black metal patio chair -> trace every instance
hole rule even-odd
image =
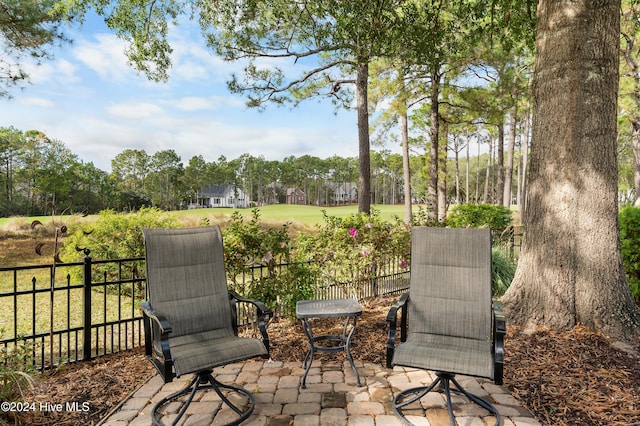
[[[213,389],[235,413],[229,425],[236,425],[247,419],[254,409],[255,403],[252,393],[238,386],[221,383],[212,376],[212,368],[256,357],[269,358],[269,342],[265,319],[271,312],[264,304],[246,299],[228,289],[224,264],[222,234],[217,226],[210,227],[170,229],[144,229],[143,233],[145,241],[148,301],[142,302],[146,354],[158,370],[166,383],[171,382],[174,377],[194,373],[194,378],[187,387],[164,398],[156,403],[152,410],[152,420],[155,425],[161,424],[158,414],[162,407],[184,395],[189,394],[172,424],[176,424],[184,414],[197,391],[203,389]],[[255,305],[261,338],[246,338],[238,336],[237,315],[236,305],[239,301]]]
[[[491,238],[489,229],[460,229],[413,227],[411,238],[411,269],[409,293],[403,294],[396,305],[392,306],[387,317],[389,328],[386,362],[389,369],[396,365],[435,371],[437,378],[433,383],[399,392],[394,398],[393,407],[395,414],[406,423],[410,424],[402,412],[403,408],[419,400],[432,390],[444,392],[452,426],[456,425],[451,396],[452,392],[464,395],[496,416],[496,425],[500,424],[500,415],[492,403],[465,390],[455,378],[456,374],[487,378],[501,385],[503,377],[505,321],[500,304],[492,300],[492,289]],[[400,314],[400,344],[396,346],[397,322]]]

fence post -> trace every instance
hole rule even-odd
[[[378,275],[377,264],[374,262],[371,267],[372,279],[371,277],[370,286],[370,292],[369,296],[377,297],[378,293]]]
[[[92,324],[91,319],[92,315],[91,308],[91,297],[92,289],[91,285],[92,281],[91,264],[92,259],[89,255],[91,250],[84,248],[83,267],[83,311],[84,315],[83,324],[83,360],[89,360],[92,358],[91,337],[91,332]]]

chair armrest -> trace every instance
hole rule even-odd
[[[493,344],[494,366],[494,380],[497,385],[502,385],[503,381],[504,351],[504,340],[506,333],[506,321],[503,312],[501,302],[493,301]]]
[[[254,305],[257,309],[258,315],[265,316],[271,316],[272,312],[263,302],[246,298],[241,296],[236,292],[232,290],[229,290],[229,294],[230,298],[234,303],[241,302],[249,303]]]
[[[173,371],[173,360],[171,354],[169,340],[169,335],[172,330],[170,323],[163,315],[154,311],[149,302],[144,301],[140,303],[143,313],[143,324],[145,336],[145,354],[152,362],[163,378],[165,383],[170,382],[174,376]],[[160,332],[160,346],[162,359],[160,360],[154,357],[154,353],[153,346],[152,337],[151,319],[157,325]]]
[[[258,323],[258,327],[264,344],[268,353],[270,349],[270,340],[266,329],[267,319],[273,315],[272,311],[262,302],[246,298],[241,296],[236,292],[232,290],[229,290],[229,294],[232,310],[232,325],[235,333],[237,336],[238,330],[236,305],[238,302],[249,303],[256,307]]]
[[[401,342],[405,342],[407,335],[407,307],[409,299],[409,293],[403,293],[396,304],[391,307],[387,315],[386,320],[389,327],[389,331],[387,340],[386,363],[387,368],[392,368],[392,361],[394,352],[397,333],[397,314],[399,310],[401,314],[400,333],[401,331]]]
[[[161,314],[155,312],[152,308],[149,302],[143,301],[141,305],[144,315],[149,318],[154,320],[158,325],[162,334],[167,334],[173,330],[168,320]]]

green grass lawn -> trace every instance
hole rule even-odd
[[[333,207],[327,207],[288,205],[266,205],[259,208],[261,219],[267,222],[285,223],[290,222],[304,226],[312,226],[323,222],[323,209],[329,216],[344,217],[357,213],[357,205]],[[222,223],[230,219],[233,212],[237,211],[246,217],[251,216],[252,209],[210,208],[206,209],[185,210],[170,212],[179,218],[196,225],[206,217],[211,223]],[[25,228],[34,220],[39,220],[43,223],[49,223],[52,219],[49,215],[40,217],[24,217],[0,218],[0,230],[6,227]],[[372,210],[378,211],[383,219],[391,221],[396,217],[404,218],[404,205],[373,205]],[[55,217],[57,221],[64,222],[68,219],[64,217]],[[90,216],[80,220],[84,221],[91,221],[95,216]]]
[[[290,222],[310,226],[323,223],[323,210],[330,216],[344,217],[357,213],[357,205],[333,207],[322,207],[298,205],[270,205],[261,207],[259,209],[261,219],[267,222],[274,222],[281,223]],[[214,219],[221,220],[228,220],[231,216],[233,212],[237,211],[245,217],[249,217],[252,213],[252,209],[239,209],[212,208],[208,209],[200,209],[179,211],[173,212],[179,217],[186,217],[201,218],[206,217],[213,221]],[[397,216],[402,218],[404,214],[404,206],[400,205],[374,205],[371,209],[378,211],[383,219],[392,221]]]

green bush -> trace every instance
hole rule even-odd
[[[121,259],[144,256],[144,241],[142,233],[142,228],[173,228],[179,226],[174,216],[170,215],[156,208],[143,208],[135,213],[116,213],[110,210],[100,212],[98,219],[86,227],[74,226],[65,241],[61,257],[66,262],[76,262],[81,261],[84,254],[82,249],[88,249],[92,258],[96,260],[102,260]],[[117,264],[109,263],[102,266],[109,280],[115,279],[119,273]],[[131,268],[132,275],[144,266],[141,261],[126,265]],[[70,272],[79,275],[83,272],[78,269]],[[139,296],[143,296],[143,292],[138,292]],[[75,279],[82,279],[78,275]]]
[[[446,224],[451,227],[457,228],[476,227],[487,227],[501,232],[509,226],[512,222],[512,215],[511,210],[503,206],[487,204],[460,204],[454,206],[451,211],[446,220]]]
[[[492,247],[492,284],[493,296],[498,297],[502,296],[509,287],[514,277],[517,265],[503,249],[499,247]]]
[[[371,215],[364,214],[355,214],[342,218],[329,216],[324,212],[324,224],[318,226],[318,232],[298,239],[298,248],[310,257],[321,269],[320,279],[325,283],[339,286],[345,297],[352,297],[364,286],[368,285],[374,277],[376,268],[390,261],[397,261],[404,266],[409,262],[410,234],[406,225],[399,220],[394,223],[386,222],[381,219],[378,212],[373,211]]]
[[[33,382],[33,376],[36,372],[32,359],[34,349],[31,343],[24,341],[20,341],[15,347],[4,347],[0,348],[0,401],[15,402],[25,401],[25,393],[31,386]],[[0,412],[0,425],[15,423],[16,419],[5,418],[1,417],[10,415],[10,413]],[[0,336],[2,336],[2,330],[0,330]]]
[[[178,227],[178,223],[173,215],[168,214],[156,208],[148,208],[144,207],[135,213],[116,213],[111,210],[103,210],[96,221],[85,227],[77,226],[67,238],[65,242],[64,255],[64,260],[68,262],[81,260],[83,255],[77,248],[88,248],[93,259],[119,259],[144,256],[144,242],[142,232],[142,228],[171,228]]]
[[[414,226],[444,227],[446,226],[446,222],[439,221],[435,218],[429,218],[429,208],[421,206],[417,206],[417,210],[412,214],[411,223]]]
[[[622,259],[630,289],[635,300],[640,304],[640,209],[630,206],[622,209],[619,214],[619,219]]]
[[[251,217],[247,222],[238,212],[234,212],[229,225],[223,230],[226,272],[233,288],[241,294],[264,303],[275,312],[291,317],[295,316],[295,306],[297,301],[312,298],[316,282],[317,270],[296,258],[289,235],[287,222],[279,227],[269,227],[260,223],[259,209],[254,208]],[[266,268],[267,274],[252,280],[245,280],[245,276],[252,276],[252,270],[256,267]]]

